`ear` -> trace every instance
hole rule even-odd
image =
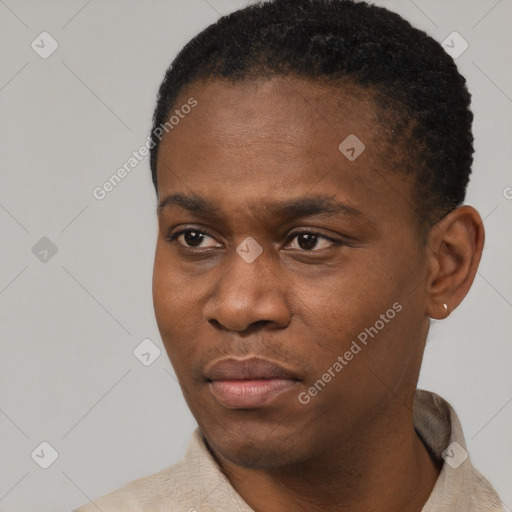
[[[426,299],[426,313],[430,318],[439,319],[447,317],[460,303],[468,292],[473,282],[482,254],[485,234],[482,219],[478,213],[473,207],[464,205],[453,210],[432,227],[427,240],[429,265],[429,275],[427,280]]]

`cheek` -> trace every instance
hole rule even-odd
[[[202,327],[201,322],[203,318],[201,313],[208,284],[207,279],[193,279],[187,274],[178,268],[175,261],[169,253],[169,249],[164,241],[159,241],[156,249],[153,274],[153,300],[155,315],[162,341],[173,366],[178,369],[189,367],[191,362],[198,356],[200,338],[198,328]]]
[[[317,276],[314,282],[308,283],[295,282],[293,294],[296,298],[294,304],[300,326],[304,333],[311,334],[311,343],[316,349],[312,355],[316,367],[330,366],[339,355],[343,356],[347,351],[357,352],[357,356],[347,353],[348,358],[364,360],[371,364],[388,358],[391,364],[409,350],[412,332],[417,336],[419,326],[414,324],[417,313],[411,291],[418,280],[416,264],[412,257],[400,259],[399,255],[391,254],[387,257],[381,250],[373,254],[362,255],[354,253],[343,268],[322,277]],[[353,341],[362,348],[359,352]]]
[[[179,340],[187,317],[187,314],[193,306],[193,295],[191,292],[190,282],[187,283],[181,272],[177,271],[172,259],[167,255],[168,250],[163,243],[158,242],[155,257],[152,288],[155,316],[163,342],[166,348],[171,340]]]
[[[175,306],[180,304],[176,293],[181,289],[176,282],[176,275],[172,268],[169,259],[165,257],[165,251],[162,247],[162,243],[158,242],[155,255],[152,289],[153,293],[153,300],[156,319],[160,329],[168,327],[174,323],[176,319],[175,316],[177,313]]]
[[[199,298],[202,292],[201,288],[202,280],[191,279],[191,276],[180,267],[167,242],[159,238],[156,249],[155,255],[153,275],[153,298],[157,320],[163,324],[175,323],[180,318],[190,309],[197,306]]]

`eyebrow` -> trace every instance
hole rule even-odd
[[[326,214],[342,214],[355,217],[362,216],[362,212],[357,209],[329,196],[315,196],[304,198],[298,198],[282,201],[262,201],[261,206],[267,211],[274,215],[287,218],[298,218]],[[159,215],[167,208],[175,205],[185,209],[191,212],[215,217],[219,217],[219,209],[210,201],[194,194],[187,195],[180,193],[175,193],[167,196],[159,202],[157,211]]]

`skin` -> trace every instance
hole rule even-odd
[[[386,170],[385,131],[368,93],[353,87],[340,91],[293,76],[233,84],[219,80],[191,84],[176,103],[180,105],[193,95],[199,105],[162,140],[157,163],[160,202],[173,194],[194,195],[210,202],[215,212],[206,213],[169,201],[158,212],[159,231],[155,259],[153,287],[155,313],[161,336],[182,388],[186,400],[207,441],[209,449],[239,494],[257,512],[336,510],[420,511],[432,491],[441,465],[433,461],[413,428],[412,405],[430,318],[445,318],[444,302],[451,312],[465,296],[474,278],[482,250],[484,234],[481,219],[474,209],[466,205],[447,214],[421,238],[414,212],[413,178]],[[280,363],[300,376],[294,388],[259,409],[226,408],[215,399],[204,376],[205,367],[214,360],[228,356],[260,356]],[[403,309],[305,406],[298,400],[351,345],[352,341],[398,301]],[[346,204],[346,211],[293,216],[275,210],[273,203],[314,198],[326,196]],[[366,149],[353,163],[343,156],[337,147],[351,132],[364,142]],[[235,250],[248,237],[253,237],[264,250],[254,262],[246,263]],[[180,235],[169,242],[168,236],[183,228],[210,233],[201,238]],[[303,231],[334,238],[339,244],[319,237],[313,248],[304,243]]]

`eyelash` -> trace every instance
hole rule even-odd
[[[211,234],[211,233],[204,229],[198,230],[200,229],[188,228],[184,228],[174,233],[170,234],[166,237],[167,241],[172,242],[173,242],[181,235],[188,232],[193,232],[197,233],[201,235],[206,235],[214,239],[216,238]],[[187,248],[194,249],[194,247],[190,247],[184,246],[182,247]]]
[[[344,245],[343,242],[314,231],[305,230],[292,233],[287,240],[287,244],[292,240],[298,236],[302,234],[310,234],[315,235],[319,238],[326,240],[332,243],[333,245],[338,246]],[[194,228],[184,228],[174,233],[170,234],[166,237],[167,241],[173,243],[181,235],[188,232],[194,232],[199,234],[208,236],[215,240],[215,237],[211,233],[204,229],[199,230]],[[206,250],[203,248],[190,247],[180,244],[183,248],[188,249],[193,249]],[[301,252],[319,252],[314,250],[309,251],[305,250],[301,250]],[[213,248],[207,248],[208,250]]]

